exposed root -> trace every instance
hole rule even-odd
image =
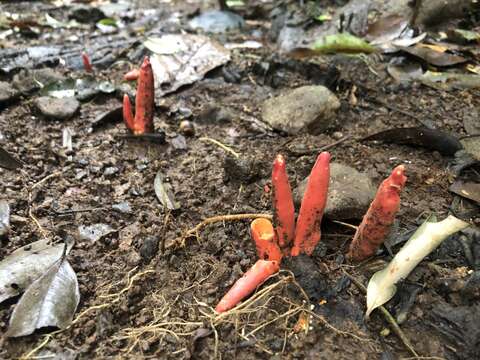
[[[234,156],[234,157],[239,158],[240,156],[240,154],[234,151],[234,150],[227,146],[217,140],[207,137],[203,137],[198,140],[203,141],[205,141],[210,142],[218,146],[224,150],[228,152]]]
[[[199,239],[199,233],[202,229],[208,225],[219,222],[233,221],[251,219],[262,218],[266,218],[272,220],[273,216],[270,214],[255,214],[250,213],[246,214],[242,214],[222,215],[212,217],[204,219],[203,221],[199,223],[193,228],[187,231],[182,237],[178,238],[170,244],[166,246],[167,249],[172,248],[179,248],[184,247],[188,238],[194,237]]]
[[[106,308],[110,307],[121,300],[121,295],[128,291],[132,286],[134,282],[141,278],[145,275],[150,273],[154,273],[155,271],[151,269],[146,270],[136,274],[130,278],[128,275],[127,281],[127,285],[117,293],[101,296],[100,297],[108,298],[112,298],[112,300],[108,302],[92,306],[86,309],[76,316],[72,323],[64,329],[57,330],[45,336],[42,342],[33,349],[27,353],[21,356],[20,359],[32,359],[36,353],[48,344],[50,340],[54,339],[54,336],[67,330],[74,326],[77,323],[86,315],[91,312],[95,310]]]

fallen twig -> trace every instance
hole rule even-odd
[[[412,345],[409,340],[399,326],[394,318],[384,306],[380,306],[378,307],[383,314],[388,323],[392,326],[392,328],[395,333],[400,339],[411,354],[415,356],[415,358],[419,358],[418,353],[414,349]],[[364,285],[358,280],[343,270],[344,275],[346,275],[365,295],[367,291]]]

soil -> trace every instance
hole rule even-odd
[[[369,174],[377,185],[398,163],[407,165],[408,182],[403,194],[396,232],[401,235],[417,226],[431,212],[444,219],[452,205],[453,195],[448,191],[452,178],[446,167],[452,159],[427,149],[356,140],[373,133],[396,127],[419,126],[418,119],[459,136],[466,134],[462,120],[480,106],[479,90],[443,91],[417,84],[399,85],[387,75],[385,57],[325,56],[315,60],[293,60],[280,55],[266,36],[263,48],[233,50],[231,63],[209,73],[204,79],[165,97],[165,103],[156,109],[155,128],[166,132],[167,144],[161,144],[124,138],[125,125],[117,118],[92,131],[92,123],[100,113],[118,108],[122,101],[114,95],[100,95],[82,104],[79,112],[67,121],[47,120],[34,111],[33,96],[24,96],[0,111],[1,144],[25,164],[21,171],[1,170],[1,196],[9,202],[13,216],[11,231],[0,250],[2,259],[17,248],[47,236],[58,241],[73,236],[77,241],[68,258],[78,277],[81,299],[72,327],[47,337],[51,329],[21,338],[4,340],[0,358],[15,359],[36,349],[32,356],[63,358],[189,358],[260,359],[273,357],[291,359],[392,359],[413,357],[378,310],[365,320],[365,295],[348,279],[351,275],[365,285],[369,277],[391,258],[387,252],[360,266],[349,265],[343,257],[354,232],[351,228],[324,220],[321,243],[308,263],[315,268],[309,278],[318,280],[323,289],[313,287],[313,296],[300,291],[288,270],[283,270],[260,288],[269,290],[244,309],[219,319],[212,310],[229,287],[256,261],[255,246],[249,235],[249,220],[227,221],[207,225],[179,246],[181,237],[205,218],[228,214],[271,213],[270,194],[264,190],[270,186],[271,165],[277,152],[286,156],[292,188],[309,174],[319,148],[334,143],[341,135],[352,138],[329,149],[333,160]],[[479,296],[462,297],[458,283],[463,284],[472,270],[456,238],[451,238],[419,266],[387,307],[394,316],[415,293],[401,328],[419,355],[450,359],[472,359],[479,355]],[[327,84],[342,102],[334,125],[321,135],[287,136],[260,126],[262,100],[288,89],[310,84]],[[171,183],[180,210],[165,210],[156,197],[153,185],[158,170]],[[184,117],[178,108],[190,108],[196,134],[186,137],[187,149],[175,149],[169,142],[180,134],[179,125]],[[107,223],[115,230],[94,243],[78,238],[78,226]],[[266,31],[270,21],[265,17],[249,21],[243,30],[217,36],[222,42],[240,39],[255,30]],[[123,62],[104,70],[96,69],[96,76],[117,81],[136,63]],[[5,333],[15,301],[8,301],[0,306],[0,334]],[[13,48],[41,44],[42,38],[19,36],[10,41]],[[67,127],[73,131],[73,151],[62,149],[62,130]],[[216,139],[240,154],[239,160],[205,138]],[[132,213],[116,212],[111,205],[128,201]],[[165,15],[182,8],[183,1],[163,6]],[[54,70],[68,76],[81,74],[58,67]],[[276,69],[268,74],[259,70],[260,63]],[[25,4],[8,4],[10,11],[20,11]],[[65,38],[77,30],[63,29]],[[138,2],[141,8],[149,8],[148,2]],[[351,219],[350,224],[357,225],[361,219]],[[11,73],[0,80],[11,81]],[[294,265],[295,271],[309,272]]]

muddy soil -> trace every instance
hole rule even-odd
[[[234,49],[230,63],[209,73],[204,79],[165,97],[165,103],[156,109],[155,128],[166,132],[166,145],[123,138],[126,131],[120,118],[92,130],[92,123],[98,115],[122,105],[119,96],[102,94],[82,104],[79,112],[68,121],[51,121],[38,114],[32,103],[34,96],[23,96],[0,111],[1,144],[25,163],[21,171],[1,170],[1,198],[8,200],[13,213],[11,233],[0,249],[0,258],[22,246],[45,237],[60,240],[71,236],[78,241],[68,257],[79,279],[81,299],[72,327],[47,337],[52,328],[23,338],[4,340],[0,358],[14,359],[33,351],[32,356],[72,359],[113,358],[250,359],[278,358],[293,359],[392,359],[413,357],[378,310],[365,320],[365,296],[349,279],[350,275],[365,285],[369,277],[392,257],[385,252],[363,265],[352,266],[343,259],[354,230],[328,220],[324,221],[322,242],[309,264],[322,274],[327,291],[306,299],[286,269],[262,286],[268,291],[245,309],[218,320],[212,309],[232,284],[256,261],[255,247],[249,235],[249,221],[226,221],[207,226],[178,246],[183,235],[206,217],[246,213],[272,213],[269,193],[271,165],[276,154],[285,154],[293,188],[309,174],[319,148],[333,143],[343,136],[351,138],[329,149],[333,159],[370,175],[376,186],[398,163],[407,165],[408,182],[402,196],[397,232],[401,234],[416,227],[431,212],[442,218],[448,214],[454,196],[448,191],[451,179],[446,167],[451,159],[429,150],[401,145],[357,141],[364,136],[389,128],[419,125],[418,118],[459,136],[466,134],[462,121],[479,108],[479,90],[443,91],[416,84],[399,86],[386,73],[387,61],[380,56],[358,57],[339,55],[322,57],[314,61],[283,58],[265,35],[262,49]],[[480,298],[464,296],[453,283],[464,283],[472,270],[456,238],[451,238],[416,269],[386,308],[395,315],[412,293],[416,294],[401,328],[419,355],[450,359],[474,359],[479,353]],[[290,136],[261,127],[261,104],[269,97],[304,84],[327,84],[342,102],[334,125],[321,134]],[[155,196],[153,181],[159,170],[172,185],[180,210],[165,210]],[[243,31],[217,36],[221,42],[239,40],[255,31],[266,34],[270,19],[261,17],[247,22]],[[180,109],[189,109],[196,134],[186,137],[187,149],[176,149],[170,142],[180,134],[179,125],[186,115]],[[79,238],[79,225],[109,224],[114,230],[94,243]],[[125,60],[107,69],[96,70],[97,76],[117,81],[134,65]],[[5,333],[15,300],[0,306],[0,333]],[[9,41],[12,47],[36,45],[46,41],[36,37],[17,36]],[[73,131],[73,151],[62,149],[62,131],[66,126]],[[240,154],[241,165],[230,153],[203,138],[216,139]],[[164,15],[182,9],[182,4],[162,4]],[[259,71],[259,64],[276,64],[274,75]],[[130,212],[115,211],[112,206],[124,202],[130,204]],[[8,4],[10,11],[20,11],[26,4]],[[70,71],[59,66],[54,71],[70,75]],[[138,2],[139,8],[149,9],[149,2]],[[190,3],[183,7],[185,13],[192,12]],[[64,29],[65,34],[75,34],[76,29]],[[360,218],[346,221],[357,226]],[[2,76],[2,80],[11,81],[11,74]]]

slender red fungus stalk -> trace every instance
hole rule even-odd
[[[282,257],[282,253],[277,243],[276,236],[272,223],[268,219],[264,218],[258,218],[251,222],[251,235],[255,242],[259,258],[263,260],[274,260],[280,262]]]
[[[134,81],[138,79],[140,74],[140,72],[138,69],[134,69],[128,72],[124,75],[124,80],[129,81]]]
[[[218,304],[215,310],[220,313],[227,311],[235,307],[238,303],[249,295],[260,285],[272,275],[279,271],[279,265],[277,261],[259,260],[235,283],[232,287],[224,296]]]
[[[154,110],[154,81],[152,68],[148,57],[146,56],[140,69],[138,81],[135,105],[135,118],[131,114],[131,106],[128,97],[124,97],[124,120],[128,129],[137,135],[139,134],[152,133],[154,130],[153,122]]]
[[[82,52],[82,58],[83,64],[85,71],[89,72],[93,72],[93,68],[90,61],[88,54],[86,52]]]
[[[284,254],[288,254],[295,235],[295,212],[292,194],[286,170],[286,164],[282,155],[277,155],[273,165],[272,174],[273,201],[274,209],[274,223],[278,239],[278,243]]]
[[[321,236],[321,231],[320,227],[323,214],[326,205],[330,173],[330,154],[327,152],[322,152],[317,158],[315,165],[311,171],[300,209],[297,221],[294,245],[291,252],[291,256],[297,256],[301,253],[305,253],[311,255],[315,247],[320,240]]]
[[[407,179],[404,173],[406,168],[402,165],[395,168],[389,177],[382,182],[377,191],[376,195],[355,234],[347,255],[350,260],[357,261],[361,261],[374,255],[379,246],[383,243],[390,230],[392,224],[400,206],[400,193]]]
[[[128,129],[133,129],[135,125],[135,121],[133,115],[130,100],[128,94],[124,94],[123,101],[123,115],[124,121]]]

